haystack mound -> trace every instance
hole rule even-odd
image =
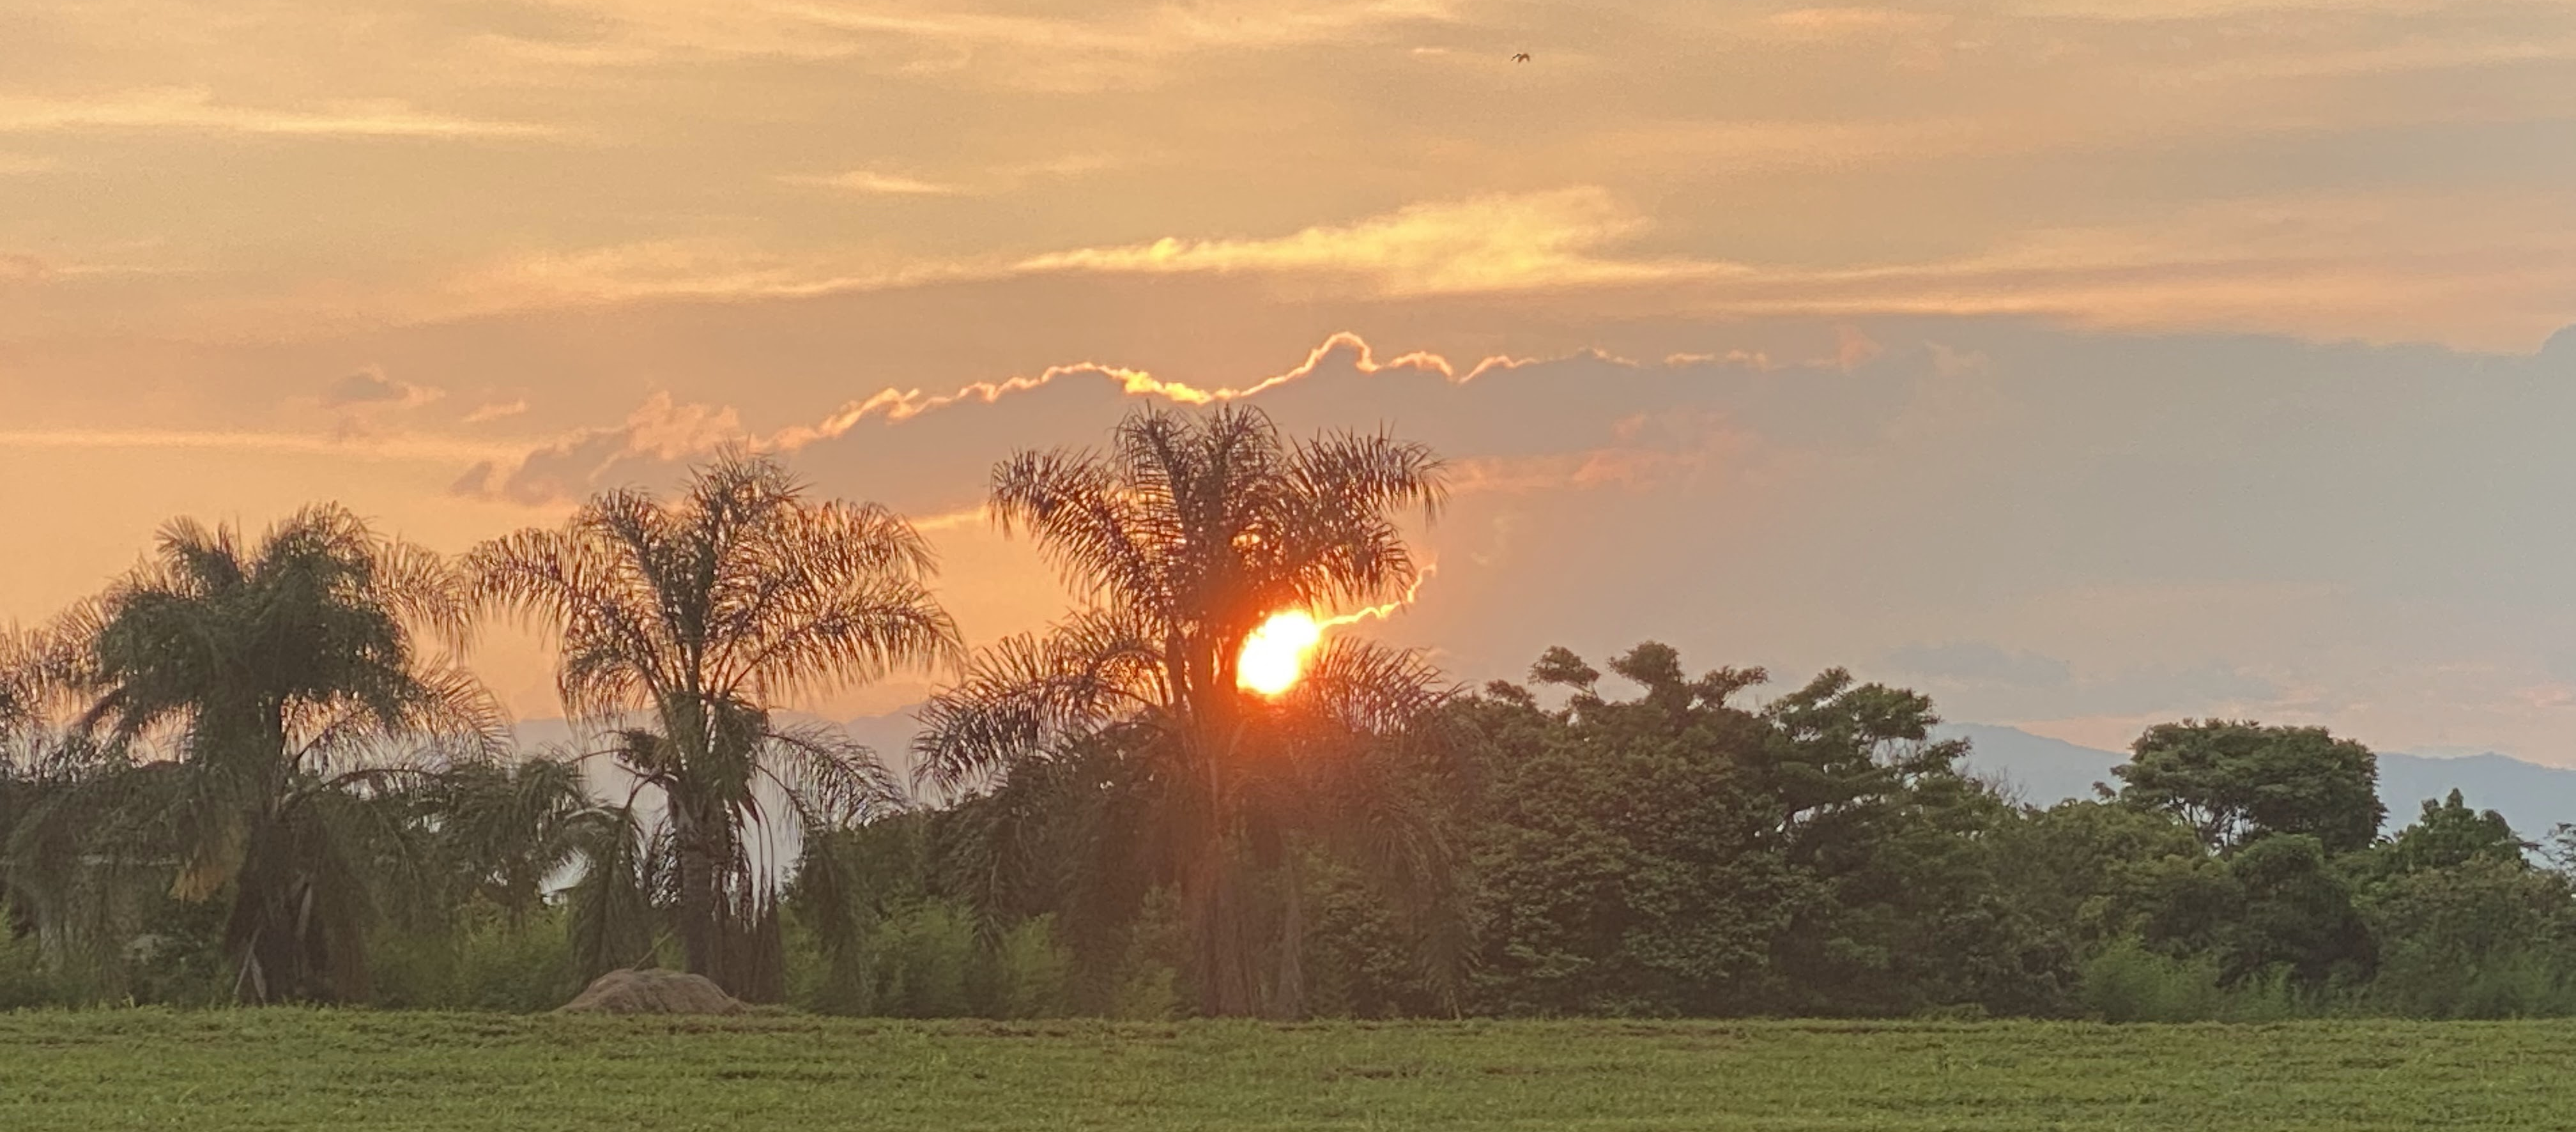
[[[746,1007],[704,976],[660,969],[614,970],[598,978],[572,1001],[559,1009],[558,1013],[731,1015],[744,1012]]]

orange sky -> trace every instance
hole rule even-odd
[[[1138,398],[1242,390],[1298,428],[1384,425],[1437,442],[1460,462],[1460,507],[1426,538],[1440,570],[1413,611],[1365,630],[1432,647],[1465,678],[1513,675],[1549,643],[1598,654],[1661,635],[1697,664],[1846,665],[1934,690],[1956,715],[2115,744],[2146,720],[2211,711],[2330,723],[2392,748],[2489,748],[2576,764],[2576,605],[2559,596],[2576,554],[2553,520],[2576,471],[2552,425],[2568,418],[2576,304],[2576,14],[2566,3],[2210,0],[1873,5],[1296,0],[1265,5],[626,0],[260,1],[20,0],[0,12],[0,503],[19,551],[0,559],[0,617],[35,622],[128,562],[171,514],[262,521],[325,494],[441,549],[556,516],[600,485],[659,482],[726,439],[762,440],[833,492],[888,501],[932,522],[953,606],[978,640],[1033,626],[1061,602],[1035,561],[967,516],[986,466],[1015,446],[1088,441]],[[538,656],[500,633],[480,663],[523,713],[551,713]],[[921,694],[902,681],[815,707],[882,711]]]

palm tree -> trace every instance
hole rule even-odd
[[[772,714],[776,700],[956,657],[958,630],[927,588],[934,569],[930,548],[904,520],[879,506],[807,500],[804,487],[770,460],[731,452],[694,473],[683,498],[667,506],[639,489],[594,496],[562,528],[525,530],[475,548],[467,561],[482,603],[541,621],[561,637],[558,689],[574,717],[610,729],[610,755],[641,791],[659,798],[661,837],[639,820],[626,825],[633,836],[592,841],[593,876],[576,888],[575,928],[595,940],[639,937],[611,911],[648,912],[651,879],[667,871],[687,967],[749,998],[777,994],[776,887],[758,853],[769,831],[762,796],[782,799],[801,826],[829,826],[883,807],[901,793],[873,756],[833,729],[787,723]]]
[[[1023,452],[995,468],[988,505],[1006,531],[1026,529],[1086,604],[1044,636],[1011,637],[980,655],[962,682],[933,697],[916,744],[921,775],[948,792],[995,786],[1014,812],[1038,815],[1067,804],[1100,814],[1093,836],[1152,883],[1176,885],[1190,923],[1201,1009],[1208,1014],[1244,1015],[1262,1007],[1250,868],[1293,867],[1300,839],[1344,838],[1426,892],[1446,879],[1443,847],[1397,780],[1419,724],[1446,696],[1437,673],[1415,656],[1341,638],[1327,643],[1302,678],[1276,699],[1239,688],[1236,668],[1248,636],[1272,614],[1390,602],[1409,592],[1420,575],[1396,519],[1411,507],[1433,516],[1444,497],[1440,463],[1426,447],[1377,435],[1330,434],[1292,444],[1257,410],[1228,406],[1202,416],[1148,409],[1122,422],[1108,451]],[[1270,1010],[1292,1014],[1302,1010],[1295,877],[1281,881],[1279,965],[1266,991]]]
[[[498,911],[515,932],[546,904],[551,881],[582,861],[595,829],[621,817],[594,797],[577,760],[541,753],[510,763],[476,763],[458,766],[423,783],[411,793],[415,806],[409,828],[416,832],[406,847],[428,865],[436,883],[422,885],[415,905],[434,915],[445,915],[476,899]]]
[[[9,840],[11,875],[59,925],[110,923],[120,875],[166,875],[168,895],[182,901],[230,900],[222,941],[238,999],[358,997],[366,992],[363,933],[374,911],[368,862],[380,857],[392,796],[443,757],[496,752],[500,725],[487,695],[459,670],[419,655],[420,632],[461,640],[466,605],[453,577],[432,553],[377,535],[346,509],[319,505],[293,514],[251,545],[234,529],[178,520],[163,528],[153,557],[53,628],[47,682],[89,703],[71,727],[98,756],[26,814]],[[425,736],[430,751],[400,749]]]

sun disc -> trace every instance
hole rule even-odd
[[[1296,684],[1307,658],[1321,640],[1322,629],[1307,612],[1292,610],[1273,615],[1247,638],[1238,657],[1238,685],[1266,696],[1278,696]]]

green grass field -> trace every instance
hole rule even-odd
[[[0,1015],[0,1129],[488,1129],[632,1132],[690,1129],[1289,1129],[2247,1129],[2538,1128],[2576,1124],[2576,1025],[2316,1023],[2228,1027],[2117,1027],[2042,1023],[1934,1024],[1511,1022],[1349,1024],[898,1023],[789,1017],[682,1021],[266,1010],[194,1013],[150,1011]]]

